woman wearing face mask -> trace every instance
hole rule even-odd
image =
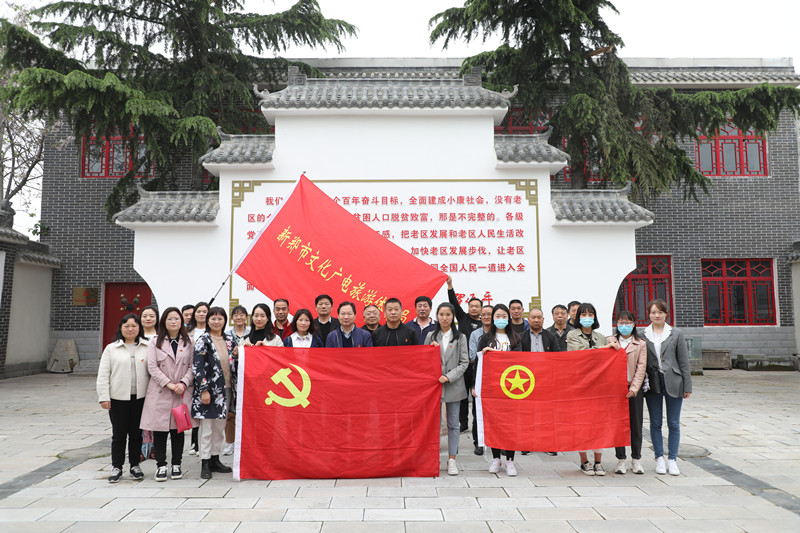
[[[619,347],[614,338],[610,343],[606,337],[596,330],[600,326],[594,306],[590,303],[581,303],[576,314],[579,328],[571,331],[567,335],[567,343],[568,351],[602,348],[608,345]],[[579,452],[582,473],[589,475],[605,476],[606,472],[601,464],[602,454],[601,450],[594,450],[594,466],[588,461],[588,452],[583,451]]]
[[[283,341],[284,346],[288,347],[319,348],[323,347],[322,341],[315,333],[312,314],[308,309],[303,308],[298,310],[295,314],[291,323],[291,327],[293,332],[290,336],[286,337]]]
[[[631,434],[631,470],[636,474],[643,474],[644,470],[640,462],[641,456],[644,395],[642,387],[644,381],[647,359],[647,349],[645,341],[639,335],[636,328],[634,315],[630,311],[624,310],[618,314],[615,335],[606,339],[610,342],[616,340],[620,347],[626,349],[628,388],[626,395],[629,401],[629,415]],[[616,456],[618,463],[615,469],[615,473],[626,474],[626,447],[615,447]]]
[[[680,474],[677,464],[680,436],[680,414],[683,400],[691,397],[692,383],[687,348],[684,335],[678,328],[674,328],[667,324],[668,308],[664,300],[656,299],[648,303],[649,316],[651,323],[645,330],[645,337],[647,342],[648,358],[654,358],[658,365],[657,384],[650,383],[651,390],[646,397],[646,401],[650,420],[650,433],[656,461],[656,473],[662,475],[668,473],[675,476]],[[667,424],[669,429],[668,444],[668,461],[664,465],[662,425],[664,404],[666,407]]]
[[[269,307],[264,303],[259,303],[255,305],[251,314],[251,330],[247,337],[245,337],[244,346],[283,346],[281,339],[275,333],[271,323],[271,313]]]
[[[488,333],[482,335],[478,342],[477,351],[480,357],[491,357],[491,351],[530,351],[530,342],[528,334],[520,337],[509,325],[509,309],[503,304],[496,304],[492,311],[492,323]],[[509,476],[516,476],[517,472],[514,463],[515,452],[511,451],[492,448],[493,459],[489,469],[489,473],[499,473],[501,466],[501,454],[504,453],[506,457],[506,471]],[[471,393],[476,396],[474,387]],[[528,341],[526,346],[525,340],[526,336]]]
[[[449,454],[447,470],[449,475],[458,475],[456,457],[460,432],[460,423],[459,418],[461,401],[466,397],[466,389],[464,383],[464,373],[469,363],[467,337],[454,327],[455,309],[451,303],[441,303],[437,309],[437,321],[435,329],[427,335],[424,344],[439,347],[442,366],[442,374],[439,378],[439,382],[443,385],[442,400],[445,404],[447,416],[448,440],[448,450]]]

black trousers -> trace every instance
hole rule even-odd
[[[641,459],[643,421],[644,394],[640,389],[636,395],[629,399],[629,412],[631,436],[631,459]],[[626,447],[615,447],[616,459],[621,460],[626,459]]]
[[[131,467],[139,465],[142,445],[142,431],[139,426],[144,403],[144,398],[138,400],[134,394],[130,400],[110,400],[109,416],[112,424],[112,443],[111,448],[112,466],[121,469],[125,461],[125,449],[127,440],[129,461]]]
[[[159,467],[166,466],[166,447],[167,435],[171,436],[172,465],[181,465],[184,445],[184,433],[179,433],[173,429],[168,432],[156,431],[153,432],[154,440],[154,449],[157,465]]]
[[[511,451],[494,448],[492,448],[492,455],[494,459],[501,459],[501,452],[505,455],[507,460],[514,461],[515,451]]]

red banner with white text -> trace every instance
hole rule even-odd
[[[480,403],[476,405],[479,427],[479,440],[492,447],[509,450],[552,451],[580,451],[630,445],[630,437],[627,374],[627,358],[624,348],[619,351],[609,348],[562,352],[543,352],[535,353],[490,351],[480,357],[476,388]]]
[[[289,348],[258,346],[244,349],[239,361],[236,450],[234,460],[234,479],[366,478],[412,476],[425,477],[439,475],[439,438],[441,387],[438,379],[442,372],[439,348],[429,346],[354,348]]]
[[[372,303],[383,311],[383,303],[389,298],[399,298],[407,311],[412,309],[414,300],[421,295],[433,297],[445,282],[447,275],[418,259],[376,232],[334,201],[303,175],[289,196],[276,211],[234,270],[239,275],[271,299],[288,298],[292,314],[301,307],[313,309],[315,297],[321,294],[330,294],[335,302],[350,301],[358,304],[360,309]]]

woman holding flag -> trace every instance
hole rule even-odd
[[[455,309],[451,303],[441,303],[437,309],[437,320],[435,329],[427,335],[424,344],[440,347],[442,374],[439,378],[439,382],[443,385],[442,392],[442,400],[446,405],[448,436],[448,466],[447,470],[449,475],[457,475],[458,471],[455,458],[457,453],[460,430],[460,402],[467,397],[463,376],[469,364],[467,347],[468,343],[467,337],[454,327]]]
[[[604,347],[609,345],[618,349],[619,345],[613,337],[609,340],[597,330],[600,326],[593,304],[584,302],[578,308],[576,318],[579,328],[567,333],[567,341],[568,351],[585,350]],[[602,454],[601,450],[594,450],[594,465],[588,461],[588,452],[584,451],[579,452],[581,464],[580,469],[584,474],[589,475],[605,476],[606,472],[601,464]]]
[[[495,351],[530,351],[529,336],[519,336],[509,325],[509,309],[503,304],[496,304],[492,312],[492,322],[489,332],[479,338],[477,350],[481,357],[491,357],[490,352]],[[509,476],[516,476],[517,472],[514,463],[515,452],[511,451],[492,448],[493,459],[489,469],[489,473],[498,473],[501,467],[501,453],[505,452],[506,460],[506,471]],[[474,387],[471,393],[476,396]]]

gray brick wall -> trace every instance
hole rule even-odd
[[[62,123],[55,128],[46,140],[43,169],[44,181],[42,196],[42,220],[51,231],[40,240],[50,246],[50,252],[61,260],[62,267],[54,271],[52,284],[51,339],[73,338],[78,342],[81,359],[96,359],[100,354],[102,307],[76,307],[72,305],[73,287],[102,288],[104,282],[134,282],[143,281],[133,268],[134,238],[133,232],[106,220],[103,205],[116,180],[99,178],[82,178],[80,144],[61,147],[63,139],[71,137],[69,127]],[[187,187],[190,182],[191,172],[190,159],[187,155],[187,164],[179,172],[176,187]]]
[[[8,333],[10,324],[10,315],[14,272],[15,268],[15,263],[19,245],[5,242],[0,242],[0,251],[5,251],[5,265],[2,273],[3,279],[0,310],[0,377],[4,377],[5,373],[5,365],[7,358]]]

